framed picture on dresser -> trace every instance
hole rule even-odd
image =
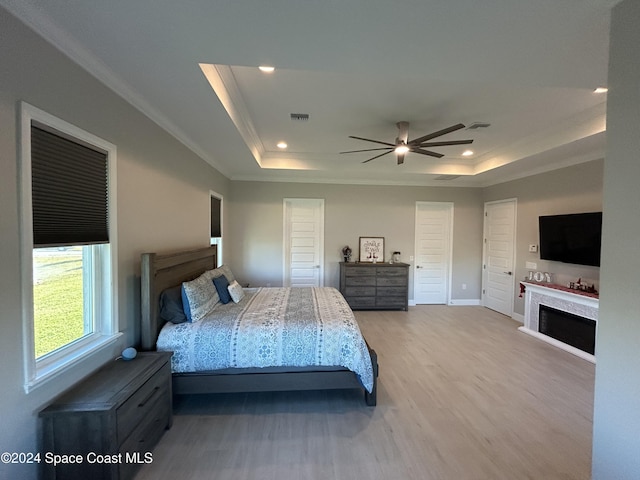
[[[364,262],[373,263],[384,262],[384,237],[359,237],[359,261]]]

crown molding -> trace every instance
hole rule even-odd
[[[117,75],[71,35],[65,31],[30,4],[26,2],[14,1],[3,2],[4,7],[62,53],[85,70],[103,84],[184,145],[190,150],[225,176],[229,178],[232,174],[222,165],[201,148],[182,130],[157,109],[147,102],[145,98]]]

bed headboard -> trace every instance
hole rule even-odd
[[[141,349],[146,351],[155,349],[156,339],[165,321],[160,317],[159,310],[160,295],[162,291],[172,286],[178,285],[185,281],[193,280],[205,271],[216,268],[216,246],[161,255],[154,253],[145,253],[141,255]]]

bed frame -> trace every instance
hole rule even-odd
[[[324,369],[314,370],[307,368],[292,368],[285,372],[248,372],[240,368],[237,374],[221,374],[215,371],[194,373],[173,373],[173,394],[256,392],[308,390],[349,389],[363,389],[366,405],[375,406],[377,401],[377,381],[378,371],[377,354],[369,347],[374,376],[374,385],[371,393],[367,392],[362,386],[355,373],[342,367],[329,370]],[[153,253],[141,254],[141,350],[146,351],[155,350],[156,339],[165,321],[159,316],[159,301],[161,292],[167,288],[194,279],[205,271],[216,267],[216,246],[164,255]]]

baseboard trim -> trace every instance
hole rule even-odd
[[[481,304],[481,300],[479,299],[452,299],[448,302],[450,306],[480,306]]]

